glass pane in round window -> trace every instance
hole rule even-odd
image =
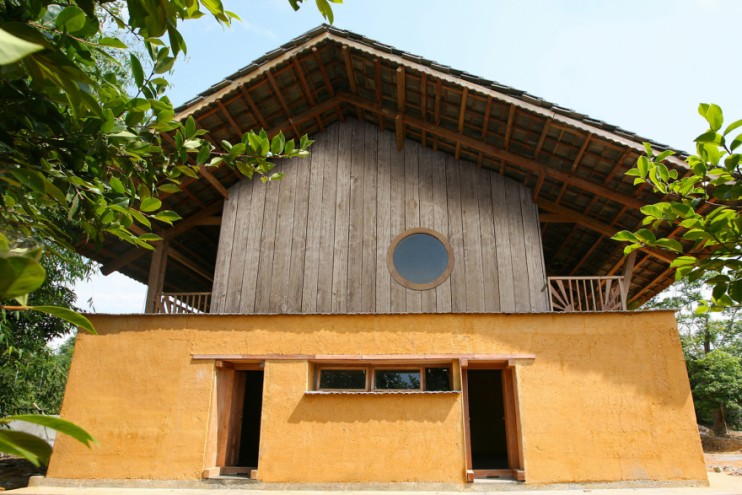
[[[394,250],[393,259],[394,266],[399,274],[405,279],[416,284],[427,284],[433,282],[445,272],[449,260],[449,256],[445,246],[440,240],[431,235],[423,233],[415,233],[401,239]]]

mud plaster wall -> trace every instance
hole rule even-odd
[[[706,479],[702,453],[675,322],[671,312],[644,313],[495,315],[472,314],[430,315],[116,316],[99,315],[92,318],[100,335],[79,335],[61,415],[86,427],[101,443],[90,450],[64,437],[59,437],[47,476],[63,478],[117,478],[199,479],[204,463],[214,372],[213,361],[191,361],[191,354],[409,354],[448,353],[537,354],[533,363],[516,368],[527,481],[531,483],[589,481]],[[308,374],[306,361],[268,361],[265,368],[265,387],[259,473],[263,481],[429,481],[464,482],[462,396],[307,396]]]

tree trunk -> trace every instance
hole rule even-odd
[[[719,408],[713,411],[714,417],[714,424],[713,428],[714,432],[717,436],[726,436],[728,432],[727,429],[725,414],[725,405],[721,404]]]

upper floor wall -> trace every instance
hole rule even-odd
[[[401,153],[396,150],[394,134],[365,123],[350,121],[328,127],[313,146],[311,158],[281,164],[286,175],[281,181],[265,184],[258,181],[243,181],[232,188],[224,207],[212,296],[211,313],[416,313],[548,311],[548,297],[537,208],[532,201],[530,191],[516,182],[407,140]],[[415,290],[404,287],[391,276],[387,261],[389,247],[396,236],[412,228],[427,228],[439,233],[449,242],[454,261],[451,273],[439,286],[425,290]]]

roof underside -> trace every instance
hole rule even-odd
[[[351,118],[369,122],[396,134],[398,147],[408,139],[520,182],[530,188],[539,207],[547,274],[568,276],[620,274],[624,261],[623,245],[609,239],[617,230],[638,228],[642,217],[638,208],[661,199],[647,187],[636,188],[624,173],[633,166],[642,150],[641,142],[648,140],[519,91],[463,73],[345,31],[323,25],[262,57],[178,109],[178,119],[192,114],[200,128],[209,129],[212,142],[237,141],[246,130],[265,128],[271,135],[281,130],[288,138],[308,134],[319,139],[326,126]],[[218,243],[221,204],[229,187],[241,178],[227,168],[205,170],[200,178],[184,182],[181,192],[163,198],[165,208],[177,211],[185,219],[163,235],[170,240],[171,258],[165,280],[166,292],[210,291]],[[671,253],[641,251],[637,258],[628,299],[635,305],[645,301],[672,283]],[[116,269],[146,284],[151,254],[112,238],[92,256],[104,265],[104,274]],[[682,170],[682,161],[674,160],[673,165]],[[654,143],[655,149],[661,150],[667,147]]]

